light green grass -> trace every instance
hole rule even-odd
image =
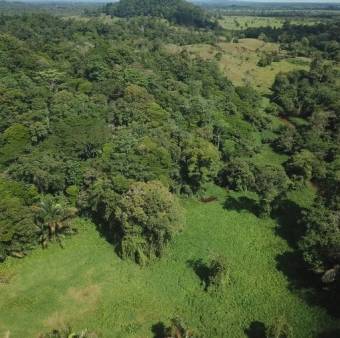
[[[274,233],[275,223],[272,219],[262,220],[245,210],[225,210],[223,205],[228,195],[224,190],[210,187],[207,193],[218,196],[218,201],[205,204],[192,199],[183,201],[187,214],[187,225],[170,246],[162,259],[144,268],[118,258],[111,245],[101,238],[92,223],[83,221],[79,223],[79,234],[65,241],[65,249],[53,245],[46,250],[36,250],[23,260],[9,259],[2,267],[2,273],[15,274],[8,285],[0,285],[0,338],[7,329],[11,332],[11,338],[35,338],[39,332],[69,322],[75,329],[86,328],[93,330],[105,337],[153,337],[152,326],[160,321],[168,324],[170,318],[179,315],[193,328],[201,332],[204,337],[219,338],[228,337],[232,338],[245,337],[244,330],[254,321],[270,323],[276,315],[285,315],[294,329],[294,338],[312,338],[318,330],[337,325],[321,308],[311,307],[288,290],[288,280],[276,267],[276,257],[289,249],[287,243]],[[226,255],[230,267],[231,283],[222,294],[213,295],[204,291],[199,278],[188,264],[189,260],[206,259],[217,254]]]
[[[284,20],[280,19],[281,18],[267,17],[242,16],[225,16],[219,20],[219,24],[224,28],[230,30],[242,30],[247,28],[270,27],[277,28],[282,27]]]
[[[285,51],[280,51],[280,55],[284,58],[278,62],[274,62],[269,66],[260,68],[257,64],[261,56],[265,52],[279,52],[279,45],[274,43],[267,43],[258,39],[240,39],[238,43],[233,43],[221,42],[214,46],[207,44],[199,44],[182,46],[170,45],[166,47],[169,52],[176,53],[184,49],[194,56],[199,56],[207,60],[217,59],[214,57],[221,52],[221,57],[217,62],[222,72],[232,81],[234,85],[239,86],[249,85],[255,88],[262,94],[268,94],[277,74],[281,72],[287,72],[300,69],[308,70],[309,66],[310,60],[306,58],[285,59],[286,55]]]
[[[224,28],[228,30],[234,30],[234,31],[247,29],[248,28],[269,27],[278,28],[282,27],[286,19],[277,17],[266,17],[244,16],[225,16],[219,20],[219,24]],[[308,18],[296,17],[289,20],[291,24],[298,25],[310,25],[317,24],[320,20],[313,18]]]
[[[287,155],[278,153],[273,150],[270,145],[266,144],[264,144],[260,153],[256,154],[252,159],[252,162],[255,164],[262,165],[260,164],[276,165],[278,166],[285,162],[288,158],[288,156]]]

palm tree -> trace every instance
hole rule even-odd
[[[37,206],[35,206],[34,210],[36,213],[36,223],[39,229],[39,240],[43,247],[47,247],[49,241],[57,240],[61,245],[61,240],[65,233],[69,233],[73,231],[71,227],[70,220],[75,217],[77,213],[77,209],[73,208],[67,207],[61,203],[56,202],[54,198],[50,196],[46,196],[43,200],[41,200]]]

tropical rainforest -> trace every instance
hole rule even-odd
[[[340,336],[340,31],[338,6],[309,5],[291,9],[288,4],[281,13],[267,5],[259,12],[256,2],[248,7],[221,5],[203,7],[181,0],[123,0],[105,5],[63,4],[59,6],[0,2],[0,337],[14,338],[119,337],[144,337],[173,338],[196,337],[328,338]]]

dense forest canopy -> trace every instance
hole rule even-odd
[[[212,28],[217,25],[211,21],[207,13],[200,7],[183,0],[123,0],[116,3],[106,5],[105,9],[105,13],[111,15],[121,17],[147,16],[162,17],[172,22],[189,26],[195,26],[201,28]]]
[[[339,74],[340,48],[340,24],[336,21],[299,25],[286,22],[280,27],[249,27],[241,31],[227,31],[216,22],[218,16],[183,0],[123,0],[96,9],[76,18],[34,13],[17,15],[1,14],[0,20],[0,262],[5,265],[10,257],[23,258],[39,246],[46,248],[54,241],[63,246],[64,237],[81,232],[80,222],[89,219],[121,258],[136,263],[145,268],[167,255],[167,248],[187,226],[184,201],[198,200],[202,203],[214,202],[218,197],[205,195],[209,186],[219,187],[222,191],[239,196],[239,210],[249,209],[260,220],[290,218],[287,240],[299,263],[298,275],[334,315],[339,316],[340,246],[340,89]],[[266,70],[284,57],[308,58],[308,68],[278,73],[265,96],[250,84],[236,86],[225,74],[221,64],[223,43],[238,46],[239,38],[251,38],[264,44],[270,42],[279,44],[278,51],[263,53],[256,66]],[[222,302],[225,296],[222,290],[237,282],[230,276],[228,256],[216,255],[205,262],[186,262],[202,280],[206,293]],[[163,328],[164,337],[189,337],[194,335],[179,318],[173,318],[169,327]],[[280,318],[265,330],[266,337],[293,337],[289,323]],[[185,48],[193,45],[218,47],[218,53],[210,58],[199,55]],[[289,194],[302,195],[300,203],[293,204]],[[267,151],[272,157],[268,160],[264,155]]]

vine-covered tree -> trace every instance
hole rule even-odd
[[[147,183],[139,182],[132,184],[129,189],[122,197],[115,210],[115,224],[120,235],[119,242],[119,252],[123,258],[129,258],[135,261],[139,264],[144,265],[151,258],[161,256],[167,244],[183,226],[183,211],[175,197],[159,181],[152,181]]]

